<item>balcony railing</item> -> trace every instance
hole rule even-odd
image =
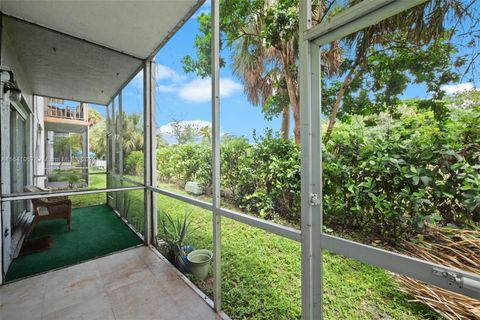
[[[81,104],[76,106],[59,107],[51,105],[48,105],[46,110],[45,111],[45,116],[65,119],[86,121],[85,111],[85,107]]]

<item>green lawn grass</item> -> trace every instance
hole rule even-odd
[[[73,208],[77,208],[106,203],[106,193],[98,193],[96,194],[91,194],[74,196],[68,197],[71,199]],[[99,174],[95,175],[89,175],[89,184],[88,189],[93,189],[106,188],[106,174]]]
[[[301,319],[301,251],[299,243],[223,217],[222,222],[222,293],[223,309],[233,319]],[[440,317],[424,305],[408,301],[409,297],[399,291],[398,285],[389,273],[381,269],[325,251],[323,255],[324,267],[324,292],[323,301],[325,319],[434,319]],[[188,242],[198,248],[212,249],[212,227],[211,212],[165,196],[158,195],[158,213],[166,212],[174,216],[189,212],[192,223]],[[71,197],[75,206],[92,205],[95,201],[105,203],[105,194]],[[204,282],[191,279],[207,294],[212,297],[211,269],[210,277]],[[106,175],[95,175],[91,180],[90,188],[104,187]],[[134,209],[128,218],[135,224],[135,219],[140,224],[143,219],[143,210]],[[132,197],[137,204],[143,202],[143,191],[131,191]],[[208,197],[202,197],[202,200],[209,201]],[[177,193],[186,193],[177,189]]]
[[[222,222],[222,291],[223,309],[233,319],[299,319],[301,315],[301,291],[300,287],[301,275],[301,252],[299,243],[243,224],[223,217]],[[408,302],[409,297],[400,292],[394,278],[384,270],[344,257],[324,252],[324,315],[326,319],[430,319],[439,317],[428,308],[418,303]],[[197,248],[212,248],[212,225],[211,212],[162,195],[158,195],[158,209],[175,216],[189,211],[193,229],[190,233],[189,242]],[[211,279],[204,282],[194,281],[202,290],[211,296]]]

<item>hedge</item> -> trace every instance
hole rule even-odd
[[[467,110],[456,108],[450,110],[450,117],[443,121],[436,120],[433,112],[422,110],[410,106],[402,108],[396,118],[386,114],[367,117],[354,116],[349,123],[338,123],[330,141],[323,145],[324,221],[325,225],[338,231],[347,230],[395,241],[413,236],[421,231],[426,222],[453,225],[460,227],[478,226],[480,219],[480,107],[474,107]],[[281,219],[298,225],[300,217],[300,149],[293,141],[284,139],[271,131],[266,131],[263,136],[255,136],[252,143],[242,137],[228,137],[223,139],[221,146],[221,179],[222,195],[234,205],[252,214],[271,220]],[[157,150],[158,179],[164,182],[176,183],[180,186],[192,180],[202,183],[208,192],[211,188],[211,145],[203,143],[168,145]]]

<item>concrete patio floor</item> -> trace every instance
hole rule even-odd
[[[197,293],[183,281],[174,269],[160,258],[153,250],[147,247],[138,247],[101,258],[11,283],[0,287],[0,318],[5,320],[65,319],[89,319],[115,320],[126,319],[130,320],[169,319],[185,320],[190,319],[221,319]]]

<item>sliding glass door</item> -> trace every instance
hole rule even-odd
[[[27,165],[26,156],[26,148],[27,144],[26,137],[26,133],[27,127],[25,118],[21,116],[19,112],[12,107],[10,115],[10,130],[11,142],[10,146],[11,162],[10,161],[11,169],[11,193],[18,193],[23,192],[23,189],[26,183],[26,163]],[[11,220],[13,228],[17,225],[20,215],[26,211],[26,201],[12,201]]]

